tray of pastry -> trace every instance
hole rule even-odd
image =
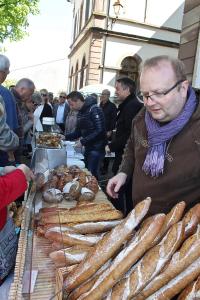
[[[48,132],[42,132],[40,133],[36,133],[36,147],[41,148],[55,149],[59,149],[62,148],[62,140],[64,139],[64,135],[58,133]]]

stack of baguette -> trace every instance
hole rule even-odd
[[[100,221],[82,224],[71,225],[60,235],[66,235],[71,238],[77,238],[74,234],[81,235],[81,240],[87,236],[87,243],[84,244],[72,242],[68,248],[52,252],[50,256],[54,261],[57,267],[61,267],[66,266],[66,271],[64,275],[63,288],[66,296],[68,300],[93,300],[97,299],[118,300],[132,299],[136,300],[149,299],[171,299],[180,293],[179,300],[188,299],[198,299],[200,287],[200,248],[200,204],[198,204],[191,209],[184,215],[185,203],[183,202],[178,203],[167,215],[159,214],[144,219],[148,211],[151,201],[150,197],[139,203],[125,219],[114,221],[102,229],[103,225]],[[45,236],[49,239],[49,235],[53,236],[51,227],[46,230]],[[73,230],[73,234],[69,230]]]
[[[57,266],[64,266],[72,264],[75,262],[79,262],[87,253],[89,249],[88,248],[96,244],[103,236],[105,232],[109,231],[114,227],[122,222],[123,214],[108,203],[90,203],[87,204],[68,209],[55,207],[47,208],[42,208],[39,213],[38,219],[37,234],[41,236],[44,236],[52,242],[52,248],[55,250],[66,249],[65,251],[51,254]],[[72,257],[72,262],[67,264],[68,257]],[[68,248],[72,246],[72,250]]]

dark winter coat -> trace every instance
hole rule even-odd
[[[116,123],[117,113],[117,109],[115,104],[108,100],[105,104],[101,103],[100,102],[100,107],[102,108],[104,115],[105,119],[105,123],[106,131],[111,131],[115,129]]]
[[[66,140],[75,140],[81,137],[80,141],[87,151],[95,150],[100,151],[104,151],[106,143],[106,137],[105,122],[103,113],[102,109],[98,106],[97,107],[96,101],[93,97],[89,97],[85,99],[85,103],[81,109],[78,113],[77,118],[77,123],[76,128],[73,132],[66,135]]]
[[[130,95],[118,106],[118,110],[116,126],[116,133],[114,138],[110,144],[109,145],[110,150],[115,153],[115,158],[113,166],[113,171],[115,174],[118,170],[119,166],[121,163],[123,152],[126,144],[131,132],[131,129],[132,121],[139,111],[143,106],[137,99],[134,95]]]

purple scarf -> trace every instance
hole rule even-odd
[[[146,110],[145,117],[145,121],[147,129],[148,135],[148,142],[149,148],[142,168],[145,173],[149,174],[153,177],[157,177],[161,174],[163,174],[166,148],[166,143],[173,137],[179,133],[182,129],[188,122],[194,111],[196,107],[197,102],[196,98],[195,93],[191,87],[189,87],[188,94],[188,99],[181,114],[176,118],[170,122],[165,125],[161,126],[157,121],[152,118],[150,114]]]

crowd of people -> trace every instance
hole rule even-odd
[[[27,182],[34,179],[34,174],[23,162],[23,157],[30,158],[32,153],[31,141],[37,131],[46,131],[47,127],[42,123],[45,117],[54,118],[58,130],[64,135],[66,140],[76,141],[75,148],[84,150],[84,160],[86,168],[98,179],[107,173],[110,161],[108,158],[111,151],[115,154],[112,170],[107,186],[107,194],[114,205],[126,215],[132,210],[133,206],[148,196],[152,197],[152,204],[148,213],[152,214],[169,211],[178,202],[184,200],[189,208],[199,201],[200,183],[199,147],[200,143],[199,136],[199,103],[195,93],[188,81],[183,63],[179,60],[164,55],[151,58],[145,61],[142,66],[138,84],[128,77],[123,77],[116,80],[116,96],[120,105],[111,102],[109,89],[104,89],[99,97],[95,94],[85,96],[78,91],[72,91],[68,94],[63,91],[56,97],[45,88],[37,92],[34,82],[27,78],[22,78],[13,86],[8,89],[2,85],[9,73],[10,62],[6,56],[0,54],[0,167],[2,167],[0,179],[0,286],[14,265],[17,246],[17,240],[12,221],[7,214],[7,206],[23,194],[27,187]],[[9,238],[11,242],[7,248],[2,246]]]

